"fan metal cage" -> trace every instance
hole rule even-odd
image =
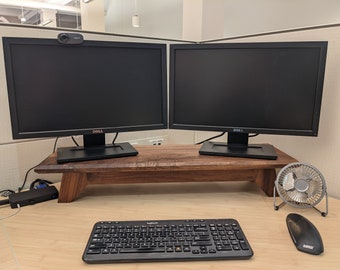
[[[280,170],[275,182],[274,193],[274,209],[277,210],[285,204],[300,208],[314,208],[324,216],[328,215],[328,200],[325,179],[319,170],[313,166],[309,164],[298,162],[289,164]],[[315,206],[322,200],[326,194],[326,212],[319,211]],[[283,201],[280,205],[276,206],[275,187],[277,192]]]

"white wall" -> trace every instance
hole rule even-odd
[[[332,24],[340,22],[340,4],[339,0],[224,0],[225,6],[224,37],[240,36],[250,34],[281,30],[298,28],[311,26]]]
[[[144,36],[173,39],[181,39],[182,35],[182,0],[116,0],[106,1],[106,17],[105,21],[106,25],[106,32],[120,34]],[[140,27],[136,28],[132,26],[132,16],[137,14],[140,19]]]
[[[339,0],[161,0],[102,0],[105,4],[106,16],[105,14],[106,28],[106,32],[145,36],[159,37],[173,39],[183,39],[196,41],[237,36],[273,31],[320,25],[340,23],[340,15]],[[133,28],[131,25],[131,18],[134,13],[139,13],[141,24],[141,28]],[[137,8],[134,7],[136,2]],[[99,2],[99,0],[91,2]]]

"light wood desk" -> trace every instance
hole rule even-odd
[[[273,189],[276,176],[276,170],[297,160],[276,148],[276,151],[278,156],[277,160],[255,159],[200,155],[199,152],[200,145],[163,145],[161,146],[139,146],[135,148],[139,151],[138,156],[78,162],[74,162],[62,164],[58,164],[56,160],[56,154],[54,153],[44,160],[40,165],[35,168],[35,171],[39,173],[63,173],[59,197],[59,202],[70,202],[77,198],[88,185],[98,184],[155,183],[176,182],[199,182],[222,181],[251,181],[256,183],[269,196],[273,196]]]
[[[250,269],[340,269],[340,201],[329,197],[329,216],[323,217],[313,209],[299,209],[286,205],[278,211],[274,211],[272,198],[268,196],[252,182],[201,182],[199,183],[180,183],[109,185],[91,185],[84,192],[84,196],[69,204],[60,204],[55,200],[23,207],[17,215],[0,221],[0,269],[13,270],[11,269],[30,270],[44,269],[49,270],[73,270],[88,269],[95,270],[114,269],[125,270],[180,269],[201,270]],[[236,218],[240,223],[254,251],[254,255],[250,260],[232,261],[210,261],[139,263],[99,265],[89,265],[84,263],[81,258],[93,224],[101,220],[133,220],[202,218],[221,218],[223,217]],[[285,221],[287,213],[296,212],[302,214],[315,224],[323,237],[325,252],[317,257],[297,251],[288,233]],[[6,207],[0,207],[0,217],[8,215],[17,210]],[[318,206],[322,208],[325,204],[324,199]]]

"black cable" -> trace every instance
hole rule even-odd
[[[73,136],[71,136],[71,138],[77,147],[79,147],[79,145]]]
[[[223,136],[226,132],[222,132],[221,134],[217,135],[202,141],[195,144],[197,145],[201,144],[207,141],[209,141],[216,138]]]
[[[39,165],[36,165],[34,166],[28,170],[27,171],[25,175],[24,181],[21,187],[18,188],[18,192],[22,192],[21,191],[24,187],[27,181],[27,179],[29,172],[38,166]],[[53,154],[56,150],[56,148],[57,142],[59,138],[58,136],[55,141],[53,149]]]
[[[18,188],[18,192],[22,192],[21,191],[24,187],[27,181],[27,179],[29,172],[38,166],[39,165],[36,165],[34,166],[27,171],[25,175],[24,181],[21,187]],[[53,154],[56,150],[56,148],[59,137],[56,137],[53,149]],[[71,137],[73,141],[76,145],[76,146],[80,146],[79,145],[76,141],[72,135]]]
[[[6,200],[0,200],[0,205],[5,205],[9,204],[9,199],[4,199]]]
[[[56,150],[57,146],[57,144],[59,137],[56,137],[56,138],[53,149],[53,154]],[[73,136],[71,136],[71,138],[77,147],[78,146],[80,145],[78,143]]]
[[[60,137],[56,137],[53,149],[53,154],[56,150],[57,142],[59,138]]]
[[[112,144],[114,145],[119,133],[118,131],[113,139]]]
[[[259,133],[254,133],[256,134],[248,135],[248,137],[255,137],[259,135]]]
[[[21,191],[24,187],[26,183],[29,172],[38,166],[39,165],[35,165],[35,166],[31,168],[26,172],[25,176],[24,181],[21,187],[18,188],[18,192],[22,192]]]

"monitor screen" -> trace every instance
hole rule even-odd
[[[320,113],[327,48],[327,42],[272,42],[270,43],[236,43],[194,44],[178,44],[170,46],[170,128],[177,129],[216,131],[229,132],[232,138],[236,139],[235,145],[242,141],[241,137],[246,137],[246,145],[249,133],[259,133],[289,135],[317,136]]]
[[[167,114],[166,45],[162,44],[94,41],[85,41],[80,44],[62,44],[56,39],[12,38],[4,37],[3,42],[13,139],[59,136],[100,134],[118,132],[162,129],[167,128]]]

